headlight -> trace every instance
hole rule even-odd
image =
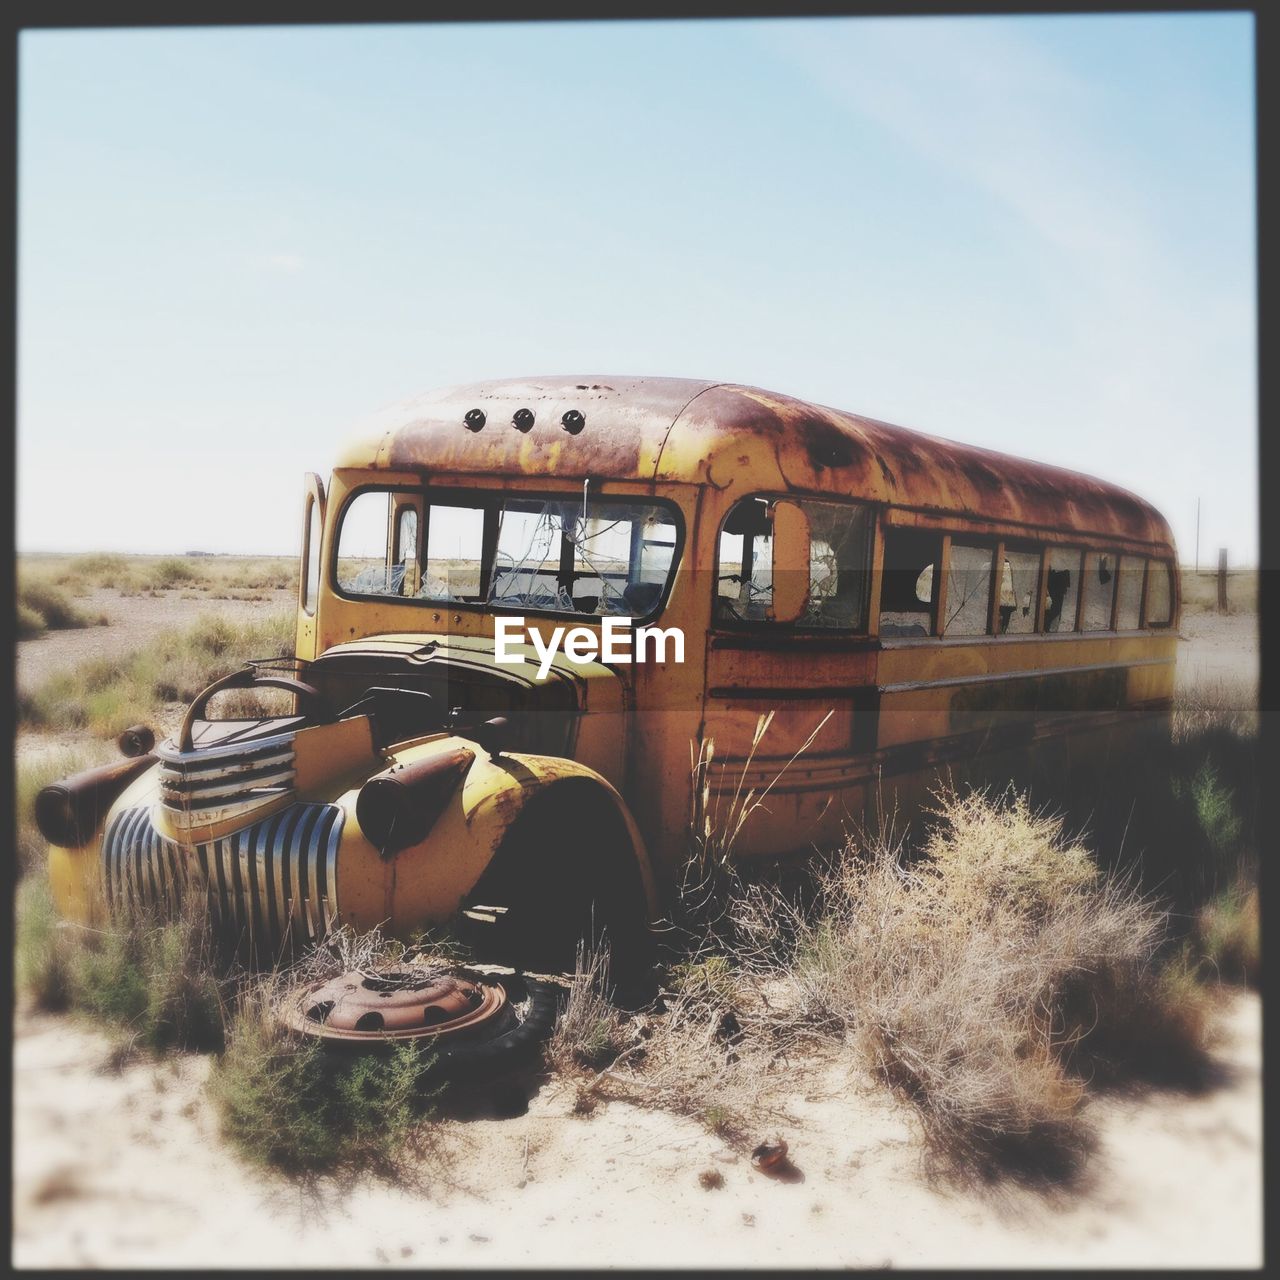
[[[111,805],[133,781],[155,763],[155,756],[145,755],[78,773],[45,787],[37,795],[35,803],[35,822],[47,841],[56,846],[70,848],[81,847],[89,841],[97,830]]]
[[[413,764],[395,766],[365,783],[357,797],[356,816],[363,833],[385,858],[422,840],[443,812],[449,800],[474,760],[475,752],[463,747],[457,747]]]

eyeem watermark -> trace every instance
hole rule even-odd
[[[684,662],[684,633],[679,627],[664,628],[644,626],[633,629],[628,618],[603,617],[599,636],[592,628],[581,626],[570,627],[557,626],[552,629],[549,642],[544,643],[540,630],[526,629],[524,617],[495,617],[495,661],[504,665],[517,665],[524,661],[523,655],[511,651],[511,646],[530,644],[539,657],[538,678],[546,679],[557,651],[562,649],[566,657],[577,665],[597,661],[625,664],[636,662]],[[668,641],[672,652],[668,658]]]

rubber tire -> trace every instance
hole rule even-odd
[[[491,1037],[476,1039],[450,1038],[435,1048],[436,1059],[431,1070],[445,1076],[464,1073],[470,1075],[519,1068],[530,1064],[553,1029],[563,991],[557,985],[517,976],[499,979],[507,991],[509,1000],[523,998],[516,993],[522,988],[531,1001],[526,1013],[516,1025]]]

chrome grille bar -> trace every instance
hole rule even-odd
[[[162,836],[152,823],[150,807],[143,804],[114,814],[104,836],[101,858],[105,894],[110,914],[121,919],[142,908],[172,914],[192,889],[203,892],[215,927],[259,962],[269,962],[289,946],[305,945],[323,938],[337,919],[336,867],[345,811],[335,805],[298,803],[229,836],[188,849]]]
[[[180,831],[200,824],[221,823],[241,815],[248,820],[256,809],[292,791],[295,778],[294,734],[290,733],[183,752],[176,749],[170,739],[156,748],[161,799]]]

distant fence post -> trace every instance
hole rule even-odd
[[[1226,612],[1227,608],[1227,548],[1220,548],[1217,582],[1217,608],[1219,612]]]

